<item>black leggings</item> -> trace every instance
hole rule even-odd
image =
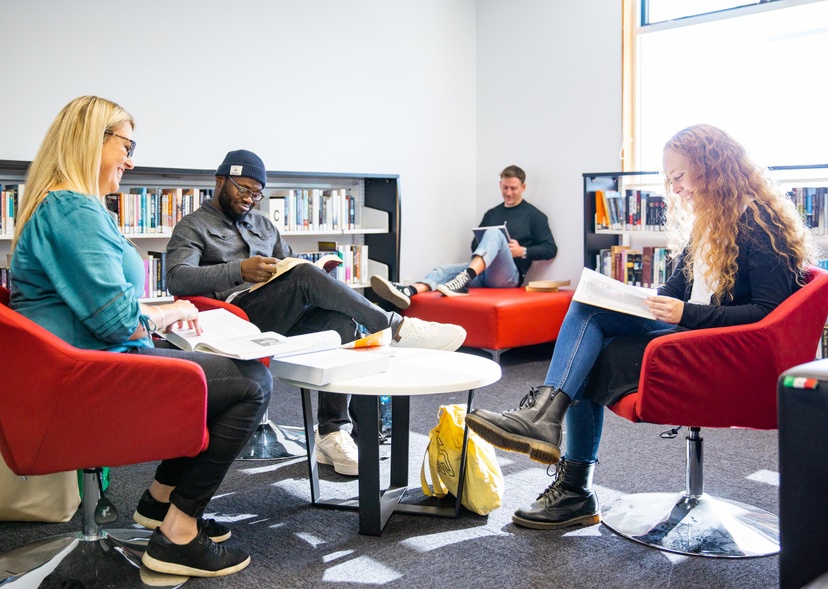
[[[228,469],[245,445],[260,422],[269,402],[273,385],[272,377],[266,366],[258,361],[240,361],[210,354],[188,352],[172,347],[165,341],[158,341],[155,348],[133,349],[128,353],[179,358],[193,361],[201,366],[205,374],[207,385],[207,428],[209,432],[209,445],[204,451],[192,458],[186,457],[162,461],[156,469],[155,479],[158,483],[175,487],[170,502],[187,515],[200,517],[222,481]]]

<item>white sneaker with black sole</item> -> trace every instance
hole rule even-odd
[[[453,351],[457,350],[464,342],[466,338],[466,332],[464,328],[458,325],[424,321],[414,317],[405,317],[396,338],[390,342],[392,346],[412,348],[420,348]]]
[[[321,464],[332,465],[337,473],[346,476],[358,476],[358,447],[349,433],[343,430],[338,430],[322,436],[316,431],[315,436],[316,445],[315,452],[317,462]]]

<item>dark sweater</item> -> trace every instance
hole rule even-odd
[[[521,283],[533,260],[543,260],[555,258],[557,251],[557,247],[549,226],[548,219],[545,214],[523,199],[519,204],[513,207],[505,207],[502,203],[486,212],[479,226],[496,226],[505,224],[511,238],[515,240],[522,246],[527,248],[527,258],[513,258],[520,273]],[[473,238],[471,248],[473,252],[477,246],[477,240]]]

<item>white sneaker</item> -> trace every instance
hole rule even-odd
[[[338,430],[320,437],[318,430],[315,434],[316,447],[315,452],[317,462],[321,464],[332,465],[337,473],[346,476],[358,476],[358,449],[353,439],[349,433],[343,430]]]
[[[413,317],[405,317],[400,328],[398,335],[392,342],[392,346],[415,348],[423,348],[450,351],[455,351],[464,343],[466,336],[466,330],[458,325],[424,321]]]

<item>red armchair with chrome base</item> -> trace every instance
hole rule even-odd
[[[81,532],[48,538],[0,555],[0,585],[26,576],[25,586],[36,586],[48,574],[48,586],[55,586],[124,587],[143,585],[139,575],[140,560],[151,532],[133,529],[105,530],[102,526],[118,519],[113,506],[99,495],[99,478],[102,466],[117,466],[196,455],[208,446],[206,381],[201,367],[185,360],[76,349],[8,307],[8,291],[0,287],[0,339],[3,357],[0,365],[0,454],[13,472],[23,476],[84,469]]]
[[[759,322],[740,326],[696,330],[663,336],[649,343],[643,358],[638,390],[609,407],[613,412],[631,421],[688,426],[690,431],[686,439],[686,482],[684,492],[628,495],[607,506],[602,513],[603,523],[620,535],[660,549],[684,554],[735,558],[775,554],[779,549],[779,525],[775,515],[742,503],[715,498],[704,492],[701,427],[771,429],[777,428],[776,380],[783,371],[814,359],[828,312],[828,272],[812,267],[808,283]]]

